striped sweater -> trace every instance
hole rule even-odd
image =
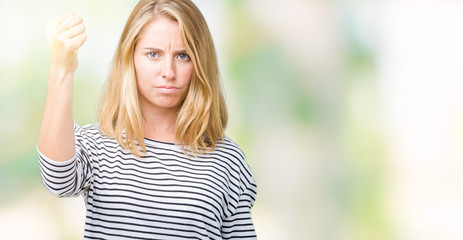
[[[60,197],[83,195],[85,200],[87,210],[85,224],[84,239],[257,239],[251,217],[251,211],[256,195],[256,185],[249,167],[246,162],[244,154],[236,144],[228,138],[221,142],[212,153],[195,157],[187,157],[176,144],[145,139],[147,153],[141,157],[137,157],[122,148],[117,141],[102,134],[97,123],[81,127],[75,124],[76,155],[66,162],[55,162],[38,151],[41,174],[44,185],[48,191]]]

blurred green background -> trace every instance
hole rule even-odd
[[[374,240],[398,239],[411,240],[463,239],[463,58],[462,1],[374,1],[351,0],[194,0],[205,16],[215,40],[231,116],[227,134],[243,147],[258,184],[258,198],[252,212],[259,239]],[[59,199],[47,193],[41,183],[36,153],[36,143],[46,91],[48,63],[48,51],[45,30],[46,20],[63,10],[71,9],[81,15],[86,23],[88,39],[79,53],[79,67],[75,76],[74,119],[81,125],[97,121],[96,111],[102,85],[106,78],[110,61],[126,19],[137,1],[121,0],[50,0],[36,1],[30,0],[10,1],[0,0],[0,153],[0,239],[82,239],[85,209],[82,198]]]

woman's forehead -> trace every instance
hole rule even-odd
[[[183,47],[183,42],[181,33],[178,22],[168,17],[161,15],[154,18],[145,25],[142,30],[139,41],[139,44],[150,44],[161,45],[170,44],[177,47]]]

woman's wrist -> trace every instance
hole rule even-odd
[[[48,78],[48,86],[56,84],[60,85],[67,84],[72,84],[73,82],[75,70],[70,69],[66,67],[61,66],[57,66],[51,63],[50,64]]]

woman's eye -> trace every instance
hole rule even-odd
[[[150,58],[156,58],[158,56],[157,53],[154,52],[150,52],[146,55]]]
[[[178,57],[179,59],[184,60],[188,60],[189,59],[189,55],[187,54],[179,54]]]

